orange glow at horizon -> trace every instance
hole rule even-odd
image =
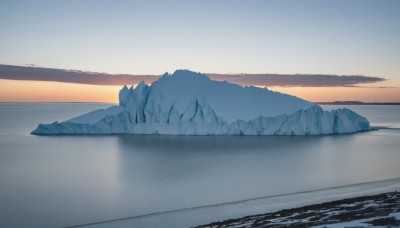
[[[0,79],[0,102],[97,102],[118,103],[118,93],[122,86],[112,86],[94,85],[39,81],[30,81],[8,80]],[[380,102],[400,102],[400,88],[376,88],[354,87],[270,87],[271,90],[296,96],[303,99],[315,102],[345,101]]]
[[[58,82],[38,81],[1,80],[0,81],[0,102],[97,102],[118,103],[118,96],[119,90],[123,87],[119,86],[105,86],[81,84],[65,83]]]

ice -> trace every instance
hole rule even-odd
[[[371,130],[368,120],[348,109],[342,109],[327,111],[315,104],[296,97],[271,91],[265,88],[249,87],[244,87],[226,82],[220,82],[209,79],[206,75],[185,70],[177,70],[174,74],[170,75],[166,73],[160,79],[149,86],[142,82],[135,88],[124,86],[119,94],[119,105],[107,109],[97,110],[60,123],[40,124],[33,134],[111,134],[116,133],[139,134],[167,134],[200,135],[310,135],[349,133]]]
[[[394,212],[396,213],[391,213],[390,212],[389,217],[393,217],[397,220],[400,220],[400,212]]]
[[[123,108],[119,106],[113,106],[111,107],[106,109],[102,109],[96,110],[80,116],[70,119],[64,122],[76,123],[85,124],[94,124],[101,120],[102,119],[107,116],[114,116],[123,111]]]
[[[260,116],[268,117],[277,116],[281,114],[290,114],[300,109],[308,108],[314,105],[313,103],[291,96],[255,87],[243,87],[238,85],[225,82],[217,82],[209,79],[206,75],[185,70],[178,70],[171,76],[166,74],[157,81],[153,83],[152,87],[153,91],[150,95],[149,102],[156,102],[160,107],[162,112],[166,114],[173,105],[179,113],[184,113],[191,103],[197,100],[201,103],[205,103],[211,106],[217,116],[223,118],[227,123],[231,123],[239,119],[247,121],[254,119]]]

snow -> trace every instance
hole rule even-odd
[[[365,219],[359,219],[351,221],[345,222],[341,222],[337,223],[327,224],[316,226],[312,226],[312,228],[335,228],[358,227],[388,227],[386,226],[374,226],[368,223],[374,220],[381,219],[385,219],[393,217],[396,219],[394,220],[400,220],[399,217],[395,217],[400,213],[392,213],[387,216],[377,216]]]
[[[400,220],[400,212],[396,212],[394,213],[390,213],[388,217],[393,217],[397,220]]]
[[[103,110],[97,110],[60,123],[40,124],[33,134],[104,134],[117,133],[140,134],[172,134],[195,135],[219,135],[223,134],[236,135],[311,135],[345,133],[350,133],[371,130],[368,120],[348,109],[333,110],[329,112],[315,104],[296,97],[256,87],[244,87],[226,82],[220,82],[209,79],[206,75],[185,70],[177,70],[174,74],[170,75],[166,73],[160,79],[149,86],[142,82],[136,88],[124,86],[119,94],[119,105]]]
[[[209,79],[206,75],[185,70],[178,70],[172,76],[165,74],[157,81],[153,83],[152,87],[153,91],[157,91],[157,93],[151,92],[149,99],[152,102],[159,102],[162,111],[168,112],[172,106],[180,113],[184,113],[191,104],[197,100],[201,103],[208,104],[213,110],[217,116],[222,118],[230,123],[240,119],[246,121],[254,119],[260,116],[269,117],[277,116],[283,114],[290,114],[302,109],[306,109],[314,105],[313,103],[300,99],[296,97],[256,87],[243,87],[238,85],[225,82],[217,82]]]
[[[364,222],[370,221],[370,219],[362,219],[360,220],[356,220],[347,222],[343,222],[330,224],[326,224],[318,226],[314,226],[311,228],[339,228],[354,227],[354,228],[361,227],[359,228],[366,227],[373,227],[369,224]],[[380,218],[382,217],[377,217],[375,218],[371,218],[371,220]]]
[[[94,124],[101,120],[102,119],[107,116],[114,116],[123,111],[123,108],[119,106],[113,106],[111,107],[106,109],[102,109],[96,110],[80,116],[70,119],[64,122],[76,123],[85,124]]]

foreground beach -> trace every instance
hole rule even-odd
[[[399,226],[400,214],[400,177],[386,180],[363,183],[298,193],[259,198],[241,201],[161,212],[138,216],[129,217],[78,225],[72,227],[120,228],[141,227],[226,227],[307,227],[313,226],[320,227],[363,227],[373,224],[387,223],[387,226]]]
[[[382,194],[370,196],[365,196],[334,201],[330,202],[283,210],[276,212],[256,215],[216,222],[198,227],[259,227],[356,227],[379,226],[396,227],[400,226],[400,192],[391,192]]]

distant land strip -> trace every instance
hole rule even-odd
[[[313,102],[322,105],[400,105],[400,102],[370,102],[352,101],[335,101],[331,102]]]
[[[17,80],[46,81],[99,85],[112,85],[116,86],[127,85],[135,85],[143,81],[148,84],[157,80],[162,75],[142,75],[120,74],[112,74],[96,72],[88,72],[76,70],[58,69],[33,66],[21,66],[0,64],[0,79]],[[319,74],[270,74],[266,73],[262,74],[245,74],[247,73],[231,74],[204,73],[214,80],[221,81],[226,81],[244,86],[248,86],[252,85],[256,86],[267,87],[279,86],[284,87],[360,87],[359,84],[373,83],[386,81],[386,78],[357,75],[341,75]]]

